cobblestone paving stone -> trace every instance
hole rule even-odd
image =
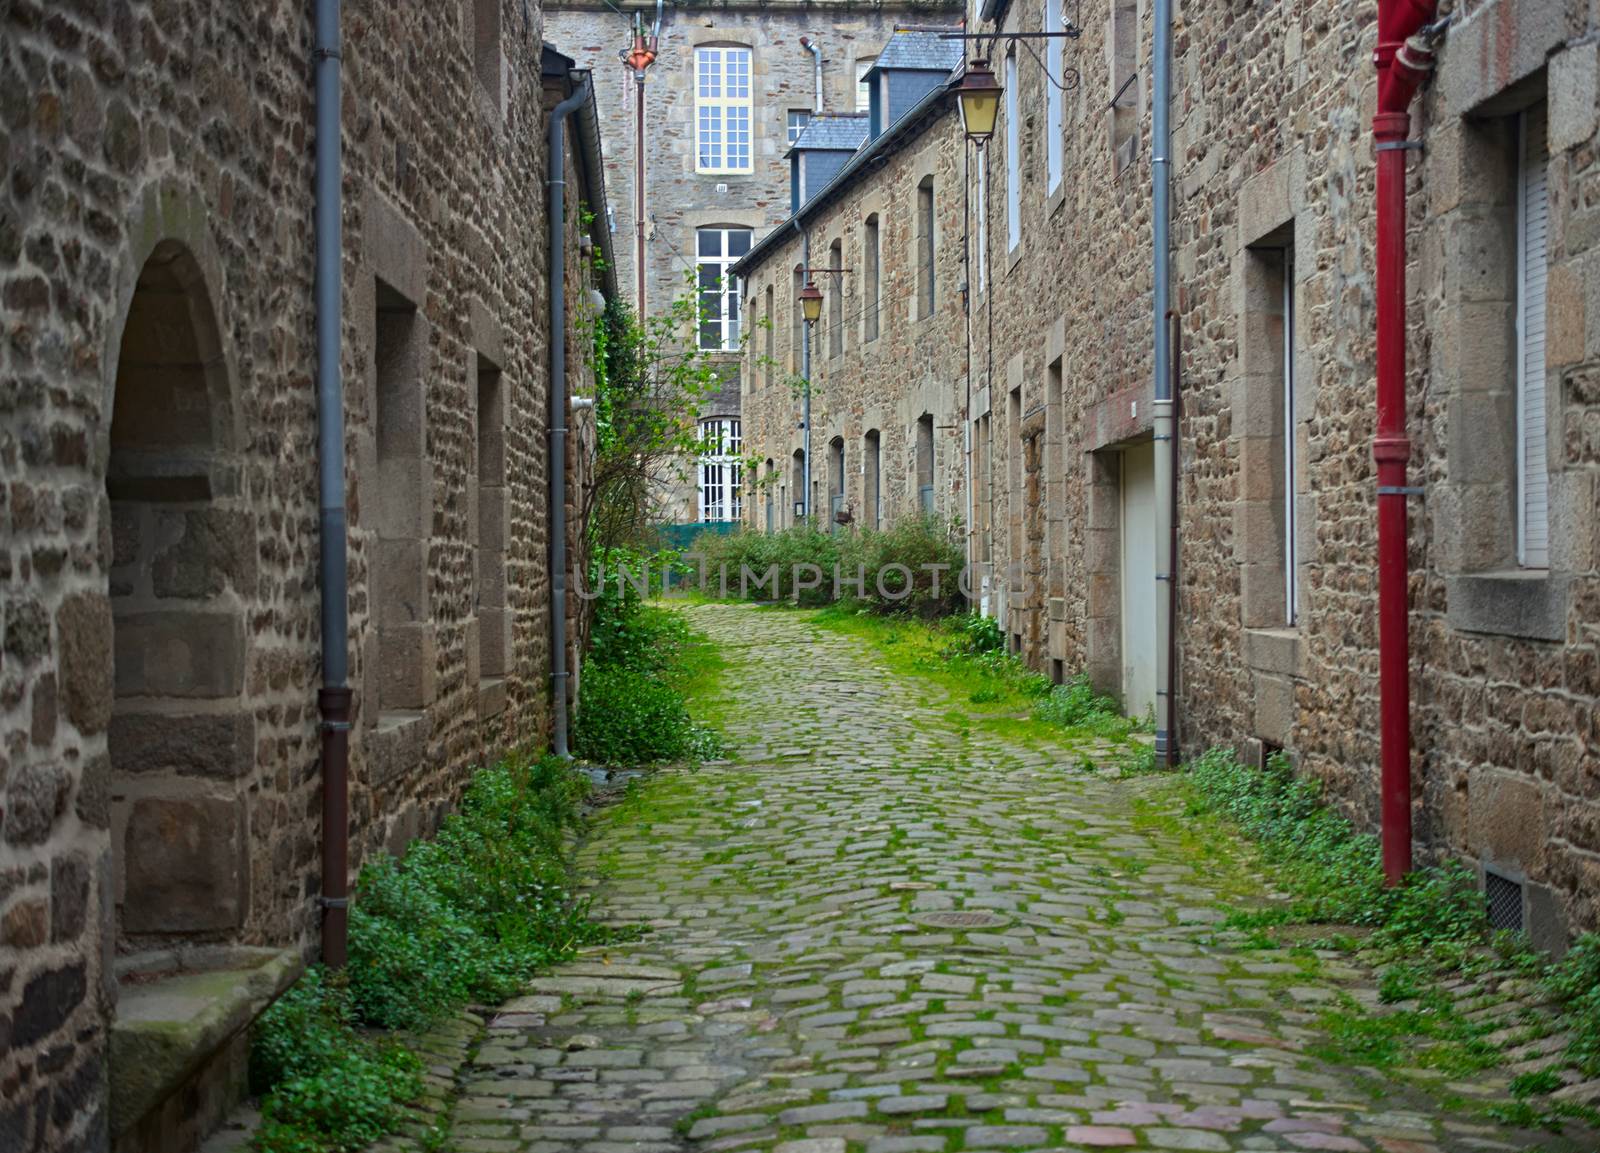
[[[1399,1153],[1579,1147],[1561,1139],[1501,1129],[1398,1085],[1378,1098],[1350,1073],[1310,1057],[1317,1008],[1337,987],[1370,999],[1371,978],[1331,957],[1316,973],[1209,944],[1217,895],[1173,847],[1130,822],[1130,799],[1149,783],[1080,770],[1082,748],[1003,741],[964,725],[955,701],[925,682],[891,676],[859,642],[822,630],[804,613],[707,604],[686,609],[728,657],[718,720],[736,747],[730,762],[656,774],[601,818],[582,855],[599,918],[652,931],[554,970],[492,1019],[454,1110],[448,1147],[460,1153],[721,1153],[941,1153],[959,1150],[1308,1150]]]

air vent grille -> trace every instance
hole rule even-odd
[[[1489,923],[1493,929],[1520,932],[1523,927],[1523,885],[1491,871],[1485,870],[1485,894],[1487,899]]]

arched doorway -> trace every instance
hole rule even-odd
[[[248,848],[241,786],[255,763],[254,714],[245,706],[246,606],[256,595],[258,561],[254,521],[244,505],[242,468],[234,453],[232,393],[215,316],[201,269],[190,250],[169,240],[157,246],[141,270],[126,316],[116,366],[106,483],[111,512],[113,547],[109,580],[113,614],[115,704],[108,745],[111,760],[118,944],[125,951],[187,938],[224,938],[243,923],[247,899]]]

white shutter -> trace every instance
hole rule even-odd
[[[1548,206],[1545,114],[1542,105],[1523,113],[1519,118],[1518,225],[1518,383],[1517,406],[1518,511],[1518,555],[1521,565],[1540,569],[1548,566],[1548,483],[1545,338]]]

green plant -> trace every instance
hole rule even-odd
[[[612,579],[595,601],[591,648],[580,677],[579,706],[572,736],[573,752],[587,760],[612,766],[710,758],[721,753],[716,734],[694,722],[685,699],[691,682],[715,667],[716,657],[707,640],[693,631],[680,614],[643,600],[637,587],[625,579]],[[604,556],[611,572],[644,572],[646,559],[614,550]]]
[[[1047,696],[1033,707],[1037,719],[1060,728],[1086,730],[1097,734],[1121,736],[1135,730],[1136,723],[1123,716],[1116,699],[1095,692],[1087,676],[1080,674],[1052,688]]]
[[[456,812],[445,819],[434,839],[414,842],[400,861],[380,853],[361,870],[350,915],[349,962],[336,981],[313,969],[264,1014],[252,1035],[251,1078],[256,1091],[266,1093],[258,1147],[267,1153],[338,1153],[364,1147],[401,1122],[400,1104],[416,1097],[421,1088],[418,1060],[396,1043],[372,1040],[355,1031],[357,1026],[421,1029],[468,1000],[498,1000],[518,988],[537,968],[569,955],[575,946],[598,936],[584,904],[571,896],[566,841],[578,819],[585,779],[560,760],[513,756],[474,775]]]
[[[1551,966],[1542,981],[1543,990],[1558,1006],[1558,1027],[1569,1034],[1568,1059],[1590,1077],[1600,1076],[1600,933],[1587,933],[1577,939],[1562,959]]]
[[[348,993],[318,969],[312,969],[260,1017],[252,1037],[250,1072],[252,1087],[266,1094],[255,1145],[263,1153],[340,1153],[360,1149],[397,1128],[405,1116],[402,1106],[421,1092],[420,1061],[396,1044],[364,1038],[353,1029]]]

